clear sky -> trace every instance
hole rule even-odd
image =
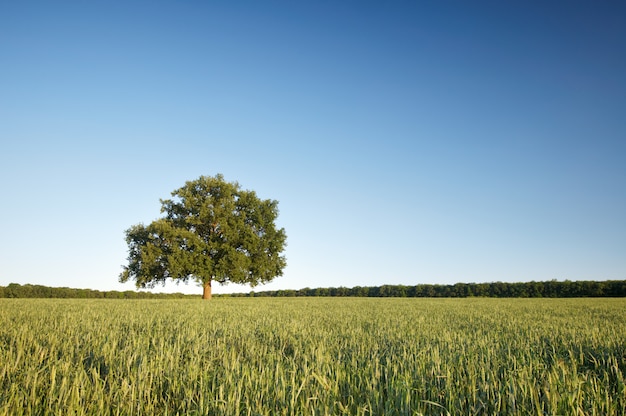
[[[30,1],[0,0],[0,286],[13,282],[110,290],[131,290],[135,285],[117,283],[127,254],[123,231],[134,224],[159,218],[160,200],[190,179],[219,173],[264,197],[279,200],[279,224],[288,232],[287,265],[283,276],[257,290],[336,286],[545,280],[626,279],[626,3],[579,1],[144,1]],[[171,284],[160,290],[200,294],[199,287]],[[231,285],[214,288],[217,294],[251,289]]]

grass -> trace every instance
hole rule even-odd
[[[0,415],[144,415],[394,415],[485,414],[626,415],[626,299],[477,299],[275,298],[231,298],[203,302],[199,300],[66,300],[0,299]]]

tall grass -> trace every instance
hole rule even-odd
[[[0,299],[0,415],[151,415],[392,415],[485,414],[626,415],[626,299],[481,299],[237,298],[207,302],[188,300],[66,300]]]

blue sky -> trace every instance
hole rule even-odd
[[[623,2],[400,2],[315,1],[213,2],[204,1],[0,2],[0,182],[3,194],[0,210],[0,286],[11,282],[125,291],[135,286],[116,282],[127,255],[123,231],[134,224],[158,218],[161,199],[188,180],[217,173],[280,203],[279,225],[286,229],[288,266],[280,278],[255,290],[364,285],[547,280],[626,279],[626,7]],[[200,293],[196,286],[169,284],[160,290]],[[214,288],[217,293],[251,290],[230,285]]]

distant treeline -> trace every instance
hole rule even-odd
[[[284,290],[214,295],[218,297],[418,297],[461,298],[465,297],[530,298],[612,297],[626,297],[626,280],[598,281],[559,281],[554,280],[543,282],[530,282],[508,283],[504,282],[482,283],[459,283],[452,285],[422,284],[413,286],[403,285],[388,285],[369,287],[306,288],[297,290]],[[0,298],[94,298],[117,299],[170,299],[197,298],[201,295],[188,295],[181,293],[153,293],[145,291],[105,291],[36,285],[12,283],[5,287],[0,286]]]
[[[88,289],[79,289],[63,287],[50,287],[38,285],[10,283],[7,287],[0,286],[0,298],[91,298],[114,299],[175,299],[197,297],[180,293],[166,294],[168,293],[153,293],[145,291],[103,291]]]
[[[616,281],[559,281],[554,280],[543,282],[532,282],[510,283],[501,282],[485,283],[459,283],[452,285],[422,284],[413,286],[401,285],[386,285],[375,287],[355,287],[321,288],[311,289],[266,291],[246,294],[233,294],[229,296],[248,296],[289,297],[306,296],[359,297],[445,297],[455,298],[470,297],[520,298],[527,297],[531,298],[546,297],[556,298],[583,297],[626,297],[626,280]]]

